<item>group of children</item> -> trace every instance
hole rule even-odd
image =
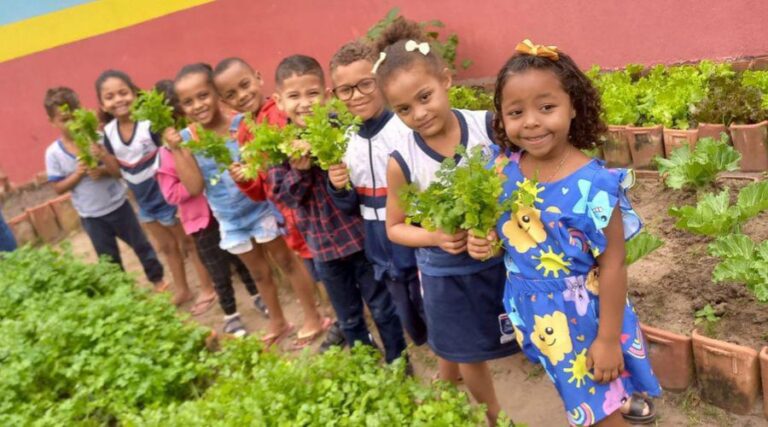
[[[73,202],[97,252],[120,262],[116,236],[130,245],[141,261],[148,279],[161,291],[164,286],[163,269],[138,222],[143,223],[170,266],[178,305],[192,298],[184,273],[184,258],[190,256],[202,283],[195,307],[200,311],[217,299],[226,315],[224,331],[240,335],[246,332],[236,309],[231,276],[233,265],[269,321],[264,340],[269,346],[295,333],[299,349],[328,331],[326,342],[375,345],[362,313],[366,304],[377,327],[387,363],[406,354],[405,329],[415,346],[427,342],[439,361],[439,379],[464,384],[478,402],[485,404],[490,425],[501,411],[487,361],[522,351],[532,362],[542,364],[563,399],[569,422],[574,425],[624,425],[623,417],[635,422],[650,422],[656,417],[651,398],[661,391],[652,372],[634,311],[627,299],[623,243],[642,227],[625,194],[633,179],[630,171],[606,169],[601,161],[588,158],[578,149],[592,145],[603,131],[598,94],[570,57],[554,48],[523,42],[498,74],[494,112],[452,109],[447,95],[452,75],[416,24],[398,18],[373,45],[356,40],[341,47],[330,60],[330,91],[320,64],[309,56],[295,55],[282,59],[275,72],[275,95],[264,97],[262,75],[241,59],[229,58],[212,67],[201,63],[183,66],[174,80],[156,85],[193,126],[153,133],[148,122],[134,122],[129,111],[138,91],[125,73],[107,70],[96,80],[96,91],[105,121],[103,143],[91,150],[101,163],[92,169],[77,160],[77,149],[67,131],[68,112],[79,106],[76,95],[67,88],[50,89],[44,103],[51,123],[62,132],[46,153],[47,174],[58,192],[72,191]],[[522,189],[533,195],[535,202],[504,214],[491,234],[482,238],[466,232],[429,231],[407,221],[398,193],[407,184],[426,190],[444,159],[455,158],[457,146],[480,147],[489,155],[489,166],[506,177],[501,200]],[[198,138],[197,126],[225,137],[233,159],[239,159],[239,147],[252,138],[242,116],[249,113],[257,123],[303,126],[313,106],[334,95],[363,121],[356,133],[350,134],[344,161],[324,171],[314,164],[306,141],[294,140],[293,147],[305,154],[247,180],[237,160],[223,173],[213,159],[187,151],[182,142]],[[303,309],[303,325],[298,330],[283,314],[272,274],[278,268],[293,288]],[[338,329],[315,308],[314,282],[323,282],[338,320]],[[120,175],[134,193],[139,209],[138,221],[127,201]]]

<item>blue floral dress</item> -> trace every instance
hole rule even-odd
[[[596,384],[586,366],[587,352],[598,332],[599,312],[599,292],[595,259],[606,249],[607,240],[603,232],[616,205],[621,209],[626,240],[633,237],[643,226],[630,204],[625,190],[634,183],[634,173],[623,169],[607,169],[600,160],[594,159],[563,180],[536,184],[524,177],[519,167],[520,153],[512,153],[507,164],[496,169],[507,177],[501,199],[509,198],[517,188],[523,187],[537,195],[533,208],[520,208],[516,214],[505,213],[498,222],[497,231],[504,244],[507,276],[503,303],[515,328],[516,339],[531,362],[542,364],[563,399],[570,424],[581,426],[594,424],[617,410],[633,392],[646,392],[653,397],[660,394],[660,386],[652,371],[637,317],[630,302],[626,302],[621,337],[625,369],[619,379],[607,384]],[[501,154],[497,160],[507,155]]]

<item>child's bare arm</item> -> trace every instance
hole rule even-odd
[[[406,216],[400,202],[399,193],[402,187],[406,185],[406,179],[397,161],[390,158],[387,169],[387,179],[388,187],[386,207],[387,211],[386,225],[388,237],[392,242],[411,247],[420,247],[437,246],[449,253],[456,254],[466,251],[467,245],[467,232],[461,231],[452,235],[439,231],[431,232],[423,228],[405,223]]]
[[[57,194],[63,194],[71,190],[80,182],[83,177],[87,175],[88,171],[88,167],[82,162],[78,162],[77,169],[72,173],[65,178],[59,181],[53,182],[53,187]]]
[[[607,242],[606,250],[598,257],[599,273],[599,308],[600,316],[597,336],[589,351],[588,366],[594,367],[594,380],[601,383],[612,381],[620,375],[624,368],[620,338],[626,301],[627,287],[627,272],[625,264],[625,249],[624,234],[620,208],[618,204],[614,209],[608,225],[604,230]]]

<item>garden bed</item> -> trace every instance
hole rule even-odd
[[[768,305],[760,303],[744,285],[731,283],[712,283],[712,271],[719,260],[708,254],[707,248],[712,239],[675,228],[676,219],[667,214],[670,207],[696,204],[697,196],[695,191],[681,191],[669,189],[658,179],[641,179],[629,193],[634,207],[645,221],[646,228],[664,241],[665,245],[632,266],[629,271],[629,292],[641,319],[644,323],[688,336],[696,326],[703,333],[725,341],[750,347],[757,350],[768,344]],[[742,231],[757,243],[768,238],[768,213],[763,213],[747,222]],[[724,179],[717,182],[715,192],[730,187],[733,202],[739,189],[749,184],[751,180]],[[697,325],[695,314],[709,303],[721,320],[711,323],[704,320]]]

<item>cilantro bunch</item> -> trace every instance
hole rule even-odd
[[[300,156],[293,152],[291,145],[298,133],[298,129],[291,124],[283,128],[266,123],[256,123],[249,113],[244,120],[252,136],[251,140],[245,143],[240,149],[241,160],[243,164],[245,176],[250,179],[255,178],[260,171],[266,171],[269,167],[281,164],[290,158]]]
[[[177,120],[174,116],[174,110],[167,99],[165,98],[165,94],[156,90],[149,91],[141,91],[131,107],[131,119],[137,121],[148,120],[151,124],[151,132],[158,134],[169,128],[183,128],[185,125],[185,120],[181,119]]]
[[[701,235],[714,236],[721,236],[739,231],[740,225],[764,211],[768,210],[768,181],[759,181],[751,184],[741,189],[737,198],[737,202],[734,206],[729,203],[729,193],[727,189],[718,194],[706,193],[695,206],[672,207],[668,210],[670,215],[677,218],[676,227]]]
[[[361,119],[349,112],[343,102],[335,98],[323,105],[315,104],[312,108],[312,114],[303,118],[306,125],[302,132],[301,138],[310,144],[311,154],[316,160],[319,167],[324,170],[328,170],[330,166],[341,162],[346,151],[348,140],[348,133],[354,133],[361,123]]]
[[[758,245],[747,236],[740,234],[733,234],[722,236],[709,245],[709,254],[718,257],[720,261],[713,270],[712,277],[714,282],[731,282],[742,283],[753,293],[757,300],[764,303],[768,302],[768,241],[764,241]]]
[[[198,124],[196,127],[197,138],[192,138],[184,142],[182,146],[190,150],[191,152],[211,159],[218,164],[221,171],[226,170],[233,161],[231,152],[227,146],[227,142],[225,138],[219,135],[214,131],[206,129],[202,126]]]
[[[499,197],[503,190],[502,185],[505,180],[496,170],[487,168],[488,160],[483,154],[481,146],[477,146],[468,152],[461,144],[455,151],[463,157],[459,165],[452,157],[444,160],[436,174],[436,178],[424,191],[420,191],[412,184],[405,186],[399,195],[406,214],[407,223],[418,223],[424,228],[431,231],[439,229],[447,233],[454,233],[460,230],[471,230],[477,237],[485,237],[494,229],[501,214],[512,207],[512,199],[505,203],[499,203]],[[503,163],[495,166],[503,168]]]
[[[98,165],[98,161],[91,153],[91,149],[92,145],[97,144],[100,137],[98,131],[99,125],[99,121],[96,115],[93,111],[83,108],[79,108],[71,113],[72,118],[67,124],[68,131],[78,149],[78,160],[83,161],[89,168],[93,168]],[[64,105],[60,108],[63,113],[69,113],[68,105]]]
[[[657,157],[656,162],[667,186],[674,189],[680,189],[684,187],[690,187],[699,188],[704,187],[712,183],[718,173],[725,171],[733,171],[738,169],[742,155],[729,144],[727,135],[723,134],[719,142],[711,138],[704,138],[698,141],[694,149],[690,149],[688,145],[684,145],[674,150],[668,159]]]

